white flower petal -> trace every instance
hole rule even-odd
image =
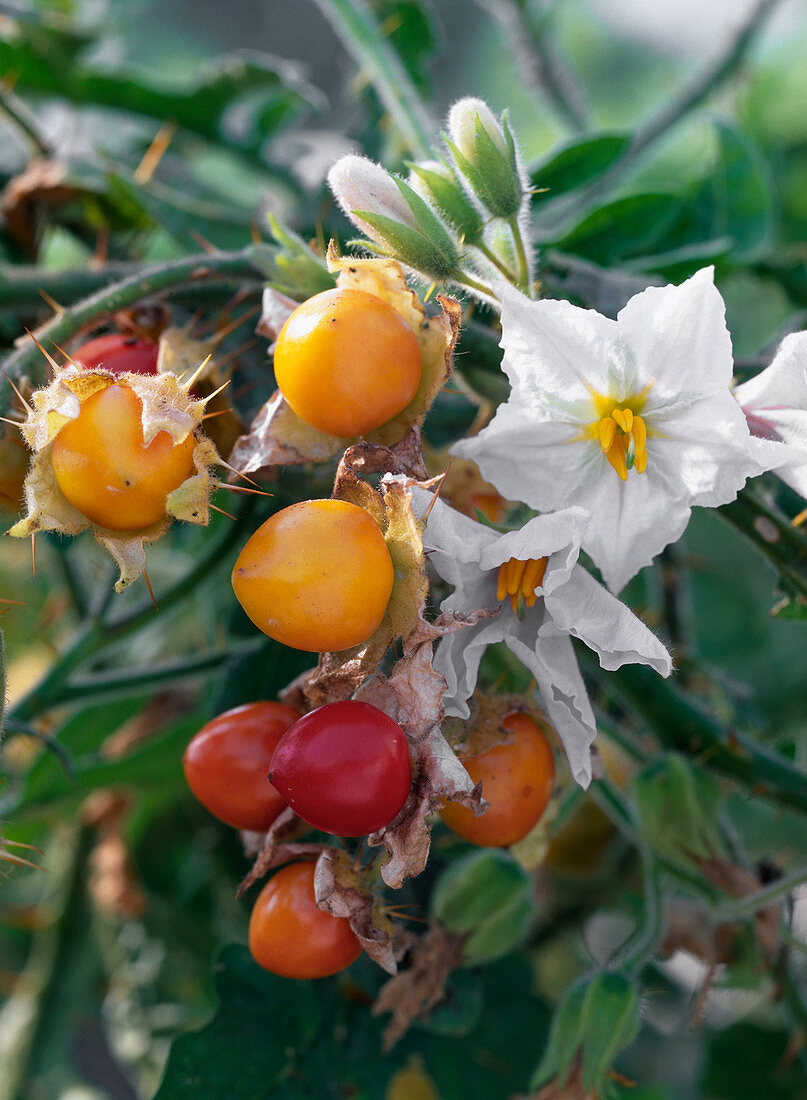
[[[579,490],[592,476],[592,464],[598,469],[606,462],[598,447],[592,440],[579,438],[580,430],[562,421],[553,421],[532,415],[512,396],[509,401],[500,407],[490,424],[477,435],[454,445],[450,451],[458,457],[474,459],[482,474],[509,500],[519,500],[536,509],[549,512],[562,508],[573,502],[577,504]]]
[[[497,619],[485,620],[452,634],[443,637],[436,647],[433,668],[446,679],[447,689],[444,701],[446,715],[464,718],[471,716],[467,701],[475,690],[480,662],[488,646],[506,639],[509,625],[500,621],[500,615]]]
[[[691,510],[687,502],[672,495],[648,462],[648,470],[640,475],[631,475],[624,483],[609,466],[605,475],[589,484],[581,494],[580,502],[592,515],[582,544],[599,568],[608,587],[614,592],[619,592],[641,568],[649,563],[665,546],[679,538],[687,526]]]
[[[354,155],[349,155],[341,158],[335,163],[328,174],[329,186],[346,216],[373,241],[378,239],[377,231],[353,212],[364,211],[379,214],[414,228],[418,225],[403,195],[392,178],[382,166],[366,158]]]
[[[425,549],[442,551],[454,557],[457,561],[478,563],[484,550],[496,542],[501,536],[498,532],[456,511],[433,493],[418,486],[411,486],[413,512],[419,519],[429,513],[424,538]]]
[[[563,744],[574,779],[584,788],[591,782],[591,762],[590,747],[596,735],[596,725],[594,715],[569,637],[549,623],[536,640],[530,638],[526,630],[510,632],[504,642],[511,651],[532,673],[536,680],[544,707]]]
[[[586,310],[561,300],[532,300],[505,283],[500,289],[502,324],[503,367],[513,387],[512,397],[535,411],[554,406],[566,410],[572,422],[579,422],[592,407],[591,388],[602,392],[605,369],[616,360],[617,323],[592,310]]]
[[[665,677],[672,672],[672,660],[666,648],[645,624],[624,604],[608,592],[579,564],[574,570],[570,581],[555,593],[544,597],[547,612],[561,629],[578,638],[598,654],[601,666],[608,670],[614,670],[626,663],[640,663],[648,665]]]
[[[758,374],[735,389],[736,398],[744,409],[759,411],[767,409],[788,408],[807,411],[807,332],[798,332],[785,337],[778,349],[772,363]]]
[[[700,270],[679,286],[651,287],[632,298],[618,315],[619,334],[634,360],[638,390],[653,382],[650,398],[653,407],[676,399],[683,394],[693,398],[729,389],[733,367],[731,341],[725,322],[725,305],[713,282],[713,269],[709,267]]]

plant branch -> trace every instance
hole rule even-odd
[[[586,131],[589,124],[589,112],[586,93],[570,66],[562,59],[548,32],[549,13],[543,11],[538,27],[525,17],[524,5],[516,0],[476,0],[499,23],[507,46],[524,83],[533,91],[544,94],[550,101],[556,112],[570,128],[578,132]]]
[[[89,297],[62,311],[36,331],[37,338],[49,352],[56,345],[62,345],[84,328],[96,323],[100,317],[113,313],[154,294],[184,285],[202,283],[212,276],[232,275],[249,276],[261,273],[254,260],[261,246],[252,245],[234,252],[206,253],[139,270],[123,280],[104,287]],[[34,341],[30,339],[6,358],[3,368],[12,380],[26,374],[36,386],[46,378],[48,364]],[[4,398],[0,398],[0,414],[8,404],[11,390],[7,386]]]
[[[621,165],[631,161],[665,134],[730,78],[743,61],[765,21],[780,0],[758,0],[742,24],[719,54],[682,86],[676,96],[671,99],[638,129]]]
[[[0,112],[6,114],[25,137],[33,148],[36,154],[42,157],[49,157],[53,155],[53,150],[41,134],[35,117],[25,104],[8,89],[0,86]]]
[[[416,156],[428,158],[432,155],[431,144],[435,128],[419,95],[398,56],[365,0],[317,0],[318,5],[329,20],[359,67],[367,72],[384,106],[397,125],[408,147]]]
[[[109,695],[126,695],[138,693],[145,687],[151,688],[166,683],[190,678],[220,667],[224,663],[253,653],[265,643],[265,637],[260,638],[236,647],[187,658],[163,664],[123,671],[117,669],[77,678],[67,683],[61,691],[59,703],[64,704]]]
[[[716,923],[727,923],[745,917],[749,917],[773,903],[779,901],[783,895],[788,894],[797,887],[807,882],[807,869],[801,869],[776,880],[760,890],[750,895],[722,904],[715,910],[713,917]]]
[[[711,770],[740,782],[754,793],[807,814],[807,775],[784,757],[736,730],[724,728],[687,698],[674,686],[643,665],[628,665],[608,674],[607,685],[637,714],[646,720],[650,731],[662,746],[708,762]]]
[[[738,496],[736,500],[721,507],[717,513],[743,534],[769,561],[783,580],[788,588],[803,598],[807,599],[807,533],[803,530],[793,526],[789,519],[774,506],[764,501],[759,493],[747,487]]]

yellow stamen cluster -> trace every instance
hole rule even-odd
[[[622,408],[614,407],[609,416],[602,417],[596,424],[596,434],[602,450],[611,466],[623,480],[627,480],[628,472],[633,467],[639,474],[645,470],[647,462],[646,440],[647,436],[646,426],[642,417],[635,415],[629,407]]]
[[[502,564],[498,570],[497,600],[503,601],[508,595],[514,612],[520,616],[524,607],[533,607],[537,600],[536,587],[542,584],[547,565],[547,557],[525,561],[512,558]]]

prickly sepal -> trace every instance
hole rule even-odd
[[[145,546],[162,536],[174,518],[205,526],[209,521],[209,498],[215,482],[209,469],[219,461],[215,446],[198,431],[204,411],[205,401],[191,398],[186,385],[172,374],[149,376],[128,373],[116,376],[101,370],[86,371],[72,364],[56,371],[53,382],[34,393],[27,419],[21,426],[22,433],[34,455],[24,486],[28,514],[7,532],[13,537],[27,537],[39,531],[55,531],[72,536],[89,528],[117,562],[121,573],[115,589],[120,592],[140,576],[145,569]],[[160,431],[165,431],[179,444],[193,433],[197,441],[193,453],[194,473],[167,496],[165,518],[156,523],[136,531],[113,530],[94,523],[68,501],[57,484],[51,461],[52,444],[61,429],[79,415],[83,402],[96,393],[114,384],[130,388],[142,401],[143,444],[148,445]]]
[[[408,287],[401,267],[394,260],[339,258],[332,244],[328,253],[328,268],[335,275],[337,287],[361,290],[381,298],[396,309],[413,330],[420,346],[422,365],[420,385],[409,405],[390,420],[364,437],[367,441],[394,448],[414,429],[418,429],[435,398],[451,371],[453,349],[458,335],[461,318],[460,306],[452,297],[438,296],[443,311],[439,316],[428,318],[423,305]],[[301,420],[290,408],[280,393],[276,392],[255,418],[249,433],[238,441],[231,457],[232,464],[244,473],[251,473],[271,465],[286,465],[331,459],[352,441],[322,432]],[[278,331],[286,317],[273,315],[271,329]],[[413,474],[422,476],[424,470],[412,469]],[[296,304],[288,302],[288,313]]]

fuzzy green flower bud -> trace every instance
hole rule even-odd
[[[717,822],[724,800],[719,787],[709,775],[684,757],[674,753],[669,753],[640,772],[631,782],[631,791],[636,803],[641,833],[655,850],[677,864],[723,857],[726,852]]]
[[[465,242],[473,244],[481,237],[484,226],[484,219],[480,211],[466,193],[453,170],[446,164],[436,161],[428,161],[410,164],[412,185],[442,214],[444,219],[458,231]]]
[[[534,914],[533,885],[529,874],[507,853],[495,850],[475,851],[454,863],[440,875],[432,895],[432,913],[448,931],[468,936],[463,945],[463,956],[467,965],[478,965],[492,960],[514,949],[526,933]]]
[[[437,281],[456,278],[460,265],[458,246],[450,232],[425,200],[405,182],[393,176],[380,166],[363,157],[348,156],[340,159],[333,167],[328,176],[329,185],[345,214],[373,242],[376,251],[393,257],[408,266]]]
[[[498,121],[484,101],[469,96],[455,103],[449,114],[447,143],[458,169],[482,203],[493,215],[507,220],[516,218],[521,211],[526,191],[526,181],[518,152],[507,121],[506,112]]]

